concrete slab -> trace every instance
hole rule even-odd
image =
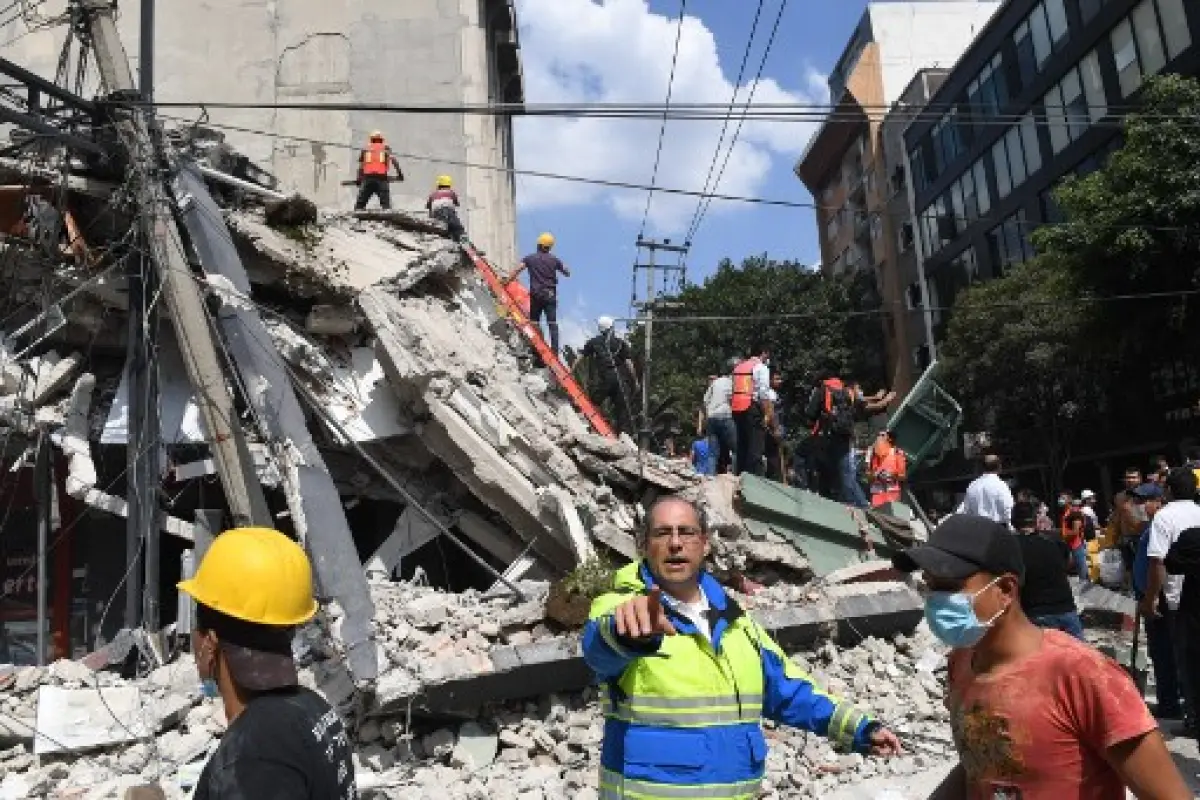
[[[136,687],[107,688],[99,691],[95,688],[69,689],[53,686],[41,686],[38,691],[37,733],[34,742],[34,755],[68,752],[77,752],[139,739],[151,733],[142,717],[140,694]]]

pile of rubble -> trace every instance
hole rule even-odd
[[[186,655],[135,682],[62,660],[47,668],[26,667],[3,673],[4,698],[0,713],[0,798],[121,798],[129,787],[158,782],[170,798],[186,796],[226,726],[220,702],[201,698],[193,662]],[[546,693],[486,705],[466,720],[409,713],[381,715],[349,711],[347,718],[356,741],[357,782],[362,797],[519,800],[563,797],[596,798],[603,724],[596,686],[570,692]],[[768,723],[769,753],[764,797],[820,797],[837,788],[876,776],[902,776],[948,766],[953,752],[941,697],[941,650],[921,624],[912,635],[886,639],[867,638],[857,647],[842,649],[830,643],[792,658],[822,686],[875,713],[901,735],[908,753],[886,761],[835,752],[824,738]],[[421,672],[427,665],[483,652],[483,642],[553,636],[529,607],[500,608],[487,599],[446,596],[416,587],[394,586],[390,597],[375,593],[388,618],[407,629],[395,635],[409,646],[390,655]],[[57,693],[71,696],[73,715],[53,725],[37,708]],[[302,680],[335,703],[345,702],[318,666],[302,670]],[[93,737],[94,746],[66,754],[49,737],[69,736],[71,746]],[[482,607],[498,612],[485,620],[476,618]]]

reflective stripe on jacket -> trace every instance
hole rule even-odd
[[[879,506],[891,502],[898,502],[901,498],[901,481],[906,477],[906,456],[901,449],[893,445],[887,452],[881,455],[873,448],[871,452],[869,471],[871,479],[872,506]],[[880,472],[887,472],[890,477],[885,482],[877,477]]]
[[[865,751],[872,721],[864,712],[819,690],[812,681],[706,572],[700,582],[710,604],[712,642],[673,607],[669,597],[662,596],[677,634],[642,645],[617,636],[612,612],[619,604],[647,591],[655,583],[647,567],[640,562],[624,566],[614,577],[614,591],[595,599],[583,639],[583,657],[604,683],[601,691],[606,722],[601,758],[600,798],[651,800],[700,797],[732,800],[757,796],[768,750],[760,722],[764,717],[824,735],[841,748]]]
[[[362,166],[362,174],[366,176],[387,176],[389,169],[390,148],[385,143],[377,142],[372,142],[363,150],[361,158]]]
[[[761,363],[760,358],[754,357],[742,362],[736,366],[732,374],[733,388],[731,402],[731,410],[735,413],[742,413],[748,410],[752,406],[754,392],[753,375],[754,368]]]

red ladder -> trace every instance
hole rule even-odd
[[[529,342],[566,392],[577,409],[590,423],[597,433],[608,438],[616,438],[615,432],[567,368],[546,343],[538,327],[528,319],[529,298],[527,290],[519,283],[515,281],[505,284],[488,261],[478,254],[470,243],[464,242],[462,248],[499,302],[503,305],[510,320]]]

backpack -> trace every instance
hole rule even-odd
[[[854,407],[849,390],[845,388],[834,389],[827,387],[822,387],[825,394],[824,407],[820,419],[820,431],[828,435],[840,435],[849,436],[853,434],[855,424]]]

